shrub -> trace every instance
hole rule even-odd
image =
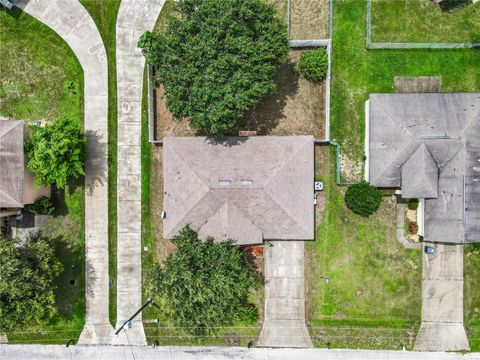
[[[289,47],[286,25],[275,14],[274,8],[263,0],[180,0],[176,4],[180,17],[173,17],[169,19],[167,32],[163,34],[147,32],[140,38],[138,45],[142,50],[147,62],[155,71],[154,83],[164,85],[167,107],[177,119],[188,118],[193,129],[212,136],[227,135],[235,128],[237,120],[250,108],[258,104],[263,97],[276,89],[273,77],[280,65],[286,62]]]
[[[413,235],[416,235],[418,231],[418,224],[415,222],[413,221],[409,223],[409,233]]]
[[[196,336],[204,336],[210,333],[215,333],[219,327],[226,327],[231,326],[240,321],[256,321],[256,316],[249,301],[249,292],[259,287],[260,283],[255,265],[249,254],[238,249],[232,241],[215,242],[212,237],[204,241],[199,239],[196,232],[186,226],[172,241],[176,246],[175,250],[161,265],[157,264],[150,273],[147,288],[147,292],[162,304],[162,309],[174,325],[182,328],[189,333]]]
[[[363,181],[357,184],[350,185],[346,191],[345,200],[347,207],[353,211],[353,212],[362,216],[367,217],[374,213],[379,207],[382,201],[382,196],[380,191],[375,187],[366,182],[367,181]]]
[[[43,184],[48,185],[54,184],[59,188],[64,188],[68,179],[72,177],[77,178],[81,175],[85,174],[84,170],[85,150],[87,138],[81,131],[80,121],[62,119],[44,127],[32,127],[32,132],[30,138],[25,141],[25,149],[28,159],[28,168],[35,176],[35,181],[37,185]]]
[[[54,209],[53,203],[52,203],[51,199],[45,196],[41,196],[43,197],[38,198],[34,203],[26,206],[26,209],[29,213],[37,215],[49,215],[53,213]]]
[[[408,209],[413,210],[417,210],[419,205],[419,200],[417,199],[410,199],[408,202]]]
[[[325,48],[322,47],[314,50],[306,50],[301,53],[301,57],[299,63],[297,67],[297,71],[301,74],[307,79],[314,82],[321,82],[326,78],[328,69],[328,56],[327,52]]]

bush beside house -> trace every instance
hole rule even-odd
[[[80,122],[66,119],[61,119],[43,127],[32,127],[32,131],[30,137],[25,140],[25,151],[28,158],[28,168],[35,176],[35,181],[37,185],[55,185],[59,188],[64,188],[69,178],[76,178],[85,174],[84,170],[85,152],[87,140],[86,135],[82,133]]]
[[[380,191],[375,187],[371,185],[365,181],[359,182],[361,183],[350,185],[348,188],[345,195],[345,200],[347,207],[357,214],[362,216],[367,217],[374,213],[379,207],[382,201],[382,195]]]
[[[296,70],[308,80],[315,82],[320,82],[326,79],[328,68],[328,55],[326,49],[323,47],[312,50],[306,50],[302,52],[299,63]]]

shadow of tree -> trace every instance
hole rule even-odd
[[[88,194],[91,195],[95,187],[99,185],[102,186],[106,184],[107,176],[107,165],[108,161],[107,156],[107,139],[102,139],[103,135],[98,135],[97,132],[91,131],[85,131],[88,138],[85,165],[85,187]]]
[[[439,3],[439,5],[440,9],[444,12],[454,12],[459,10],[463,8],[468,5],[472,4],[472,0],[444,0]]]
[[[295,73],[295,64],[291,58],[288,62],[280,66],[273,79],[278,87],[276,91],[266,96],[255,108],[248,110],[244,117],[238,121],[236,132],[243,130],[257,131],[258,135],[266,135],[279,124],[280,120],[285,119],[284,109],[288,99],[294,96],[298,90],[298,77]]]
[[[206,138],[205,142],[211,145],[218,145],[226,147],[231,147],[243,144],[248,140],[248,137],[226,137],[212,138],[208,137],[210,138]]]

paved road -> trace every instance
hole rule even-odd
[[[81,342],[94,344],[110,342],[113,329],[109,324],[108,315],[109,308],[108,295],[108,226],[107,193],[108,174],[107,169],[107,110],[108,106],[107,91],[107,64],[103,42],[93,20],[84,8],[77,0],[20,0],[16,5],[51,28],[63,38],[73,51],[79,60],[84,72],[84,125],[88,138],[86,162],[85,192],[86,264],[86,324],[80,339]]]
[[[388,351],[348,350],[304,349],[233,348],[211,347],[160,347],[94,346],[71,346],[67,348],[63,346],[19,345],[0,345],[0,360],[9,359],[50,360],[63,359],[88,360],[98,359],[107,360],[147,360],[159,359],[167,360],[265,360],[378,360],[480,360],[480,353],[461,354],[457,353],[436,353]]]
[[[152,30],[165,0],[122,0],[118,13],[116,28],[117,91],[118,95],[118,163],[117,208],[118,215],[117,232],[117,328],[142,306],[141,242],[141,103],[145,60],[137,46],[139,38],[146,30]],[[147,343],[140,315],[126,334],[123,332],[115,339],[115,343],[142,345]]]
[[[265,317],[263,326],[257,346],[265,347],[313,347],[312,343],[305,325],[304,275],[304,241],[271,241],[272,246],[266,248],[265,259]]]
[[[440,351],[456,351],[470,349],[463,323],[463,245],[436,245],[436,253],[432,255],[423,254],[422,310],[422,323],[414,345],[415,350]]]

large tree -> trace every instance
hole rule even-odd
[[[32,328],[45,324],[56,312],[55,306],[54,281],[62,270],[62,265],[56,257],[54,247],[38,234],[29,238],[24,245],[0,235],[0,332],[8,332],[13,330],[27,327]]]
[[[173,240],[176,248],[163,264],[157,264],[151,272],[148,289],[151,295],[158,299],[161,308],[169,317],[175,326],[183,327],[187,332],[196,335],[203,335],[214,332],[218,326],[232,326],[235,322],[251,318],[252,305],[248,300],[249,292],[260,285],[259,276],[249,254],[238,249],[232,241],[215,242],[212,237],[202,242],[198,237],[197,233],[187,226]]]
[[[178,0],[177,7],[180,16],[170,18],[167,32],[163,34],[147,32],[141,38],[138,45],[142,50],[147,62],[155,71],[155,82],[164,86],[167,106],[177,119],[189,117],[191,126],[200,132],[214,136],[229,134],[245,111],[257,104],[266,95],[276,89],[273,77],[279,65],[286,62],[288,50],[288,38],[285,23],[276,17],[274,8],[263,0]]]
[[[55,184],[59,188],[63,188],[71,177],[77,178],[84,174],[85,149],[87,140],[86,136],[82,133],[80,123],[77,121],[62,119],[43,127],[32,127],[32,131],[30,136],[25,142],[25,149],[28,159],[28,169],[36,175],[35,180],[38,185],[42,184],[47,185]]]

